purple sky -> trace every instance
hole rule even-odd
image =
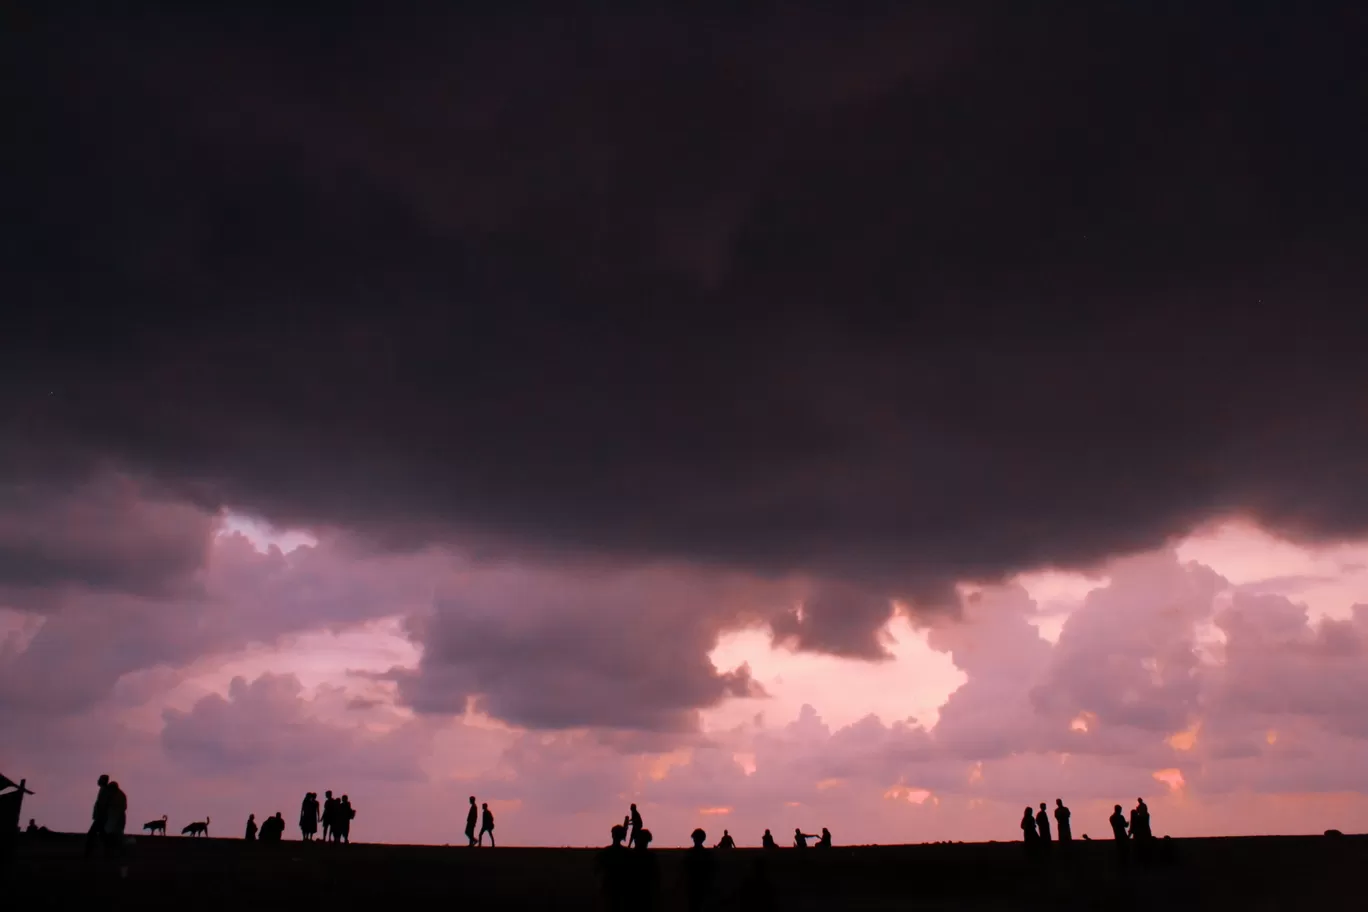
[[[1109,11],[989,18],[888,8],[843,16],[799,4],[784,13],[366,15],[271,10],[132,17],[96,6],[19,14],[0,40],[17,92],[7,161],[0,294],[14,305],[0,335],[0,731],[0,772],[33,782],[32,812],[56,828],[81,828],[100,771],[124,783],[134,817],[213,818],[221,834],[327,787],[353,796],[362,839],[449,841],[468,793],[490,800],[509,843],[596,843],[634,799],[665,845],[701,822],[753,843],[760,830],[829,826],[841,841],[1012,837],[1022,806],[1064,796],[1086,833],[1112,803],[1150,797],[1159,831],[1178,833],[1362,830],[1368,687],[1368,360],[1363,359],[1368,139],[1357,98],[1360,12]]]

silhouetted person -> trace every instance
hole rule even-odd
[[[244,837],[246,841],[257,841],[258,827],[254,814],[250,814],[246,824]]]
[[[817,838],[812,834],[806,834],[802,832],[800,828],[795,828],[794,835],[794,847],[801,849],[807,848],[807,839]]]
[[[349,839],[351,823],[356,815],[356,811],[351,805],[348,796],[344,794],[338,802],[336,808],[337,819],[335,826],[337,837],[341,842],[349,843]]]
[[[31,818],[26,828],[25,833],[28,835],[35,835],[40,832],[35,819]]]
[[[685,869],[688,907],[691,911],[702,909],[708,895],[711,891],[714,873],[714,859],[705,845],[706,833],[700,828],[696,828],[691,835],[693,847],[686,851],[684,865]]]
[[[1062,844],[1072,842],[1070,817],[1072,812],[1063,804],[1062,799],[1057,798],[1054,814],[1057,826],[1057,839]]]
[[[717,846],[720,849],[730,849],[735,848],[734,839],[730,836],[728,831],[724,829],[724,833]]]
[[[1126,863],[1128,851],[1128,841],[1127,822],[1123,812],[1122,805],[1114,805],[1114,811],[1109,820],[1113,834],[1118,859],[1122,864]]]
[[[84,852],[87,858],[91,855],[96,845],[102,843],[104,838],[108,797],[106,790],[110,780],[108,775],[100,775],[97,781],[98,789],[97,797],[92,810],[92,823],[87,835]]]
[[[1039,806],[1039,811],[1036,815],[1036,824],[1039,841],[1042,847],[1051,842],[1050,820],[1046,805],[1043,801]]]
[[[302,839],[310,842],[317,830],[318,816],[319,812],[316,793],[310,792],[305,795],[301,805],[299,823]]]
[[[815,847],[828,849],[832,847],[832,838],[828,828],[823,827],[821,831],[820,837]]]
[[[777,848],[777,844],[772,835],[770,830],[766,829],[762,837],[762,848],[767,849],[773,849]]]
[[[626,870],[628,850],[622,844],[627,836],[627,824],[614,825],[611,830],[612,842],[608,847],[600,851],[595,861],[595,866],[605,907],[612,912],[623,912],[631,908],[629,876]]]
[[[1133,839],[1146,840],[1152,837],[1149,811],[1147,806],[1142,798],[1137,798],[1137,807],[1131,811],[1131,834]]]
[[[104,836],[106,844],[106,850],[110,855],[119,857],[123,856],[124,838],[127,815],[127,797],[116,781],[110,781],[105,790],[107,798]]]
[[[468,839],[468,847],[474,847],[477,845],[476,836],[476,829],[478,821],[478,810],[475,796],[470,796],[465,828],[465,834]]]
[[[332,791],[328,790],[325,793],[325,800],[323,804],[321,820],[324,841],[328,842],[331,837],[335,842],[335,822],[337,801],[333,798]]]
[[[633,848],[627,852],[630,909],[643,911],[655,909],[660,891],[660,877],[656,854],[648,849],[653,835],[645,828],[632,832]]]
[[[494,826],[495,828],[494,816],[488,807],[488,803],[482,803],[482,813],[481,828],[479,833],[478,844],[482,846],[484,836],[487,832],[491,841],[491,847],[495,847]]]
[[[1023,835],[1023,840],[1029,848],[1033,847],[1039,837],[1036,830],[1036,819],[1032,808],[1026,806],[1020,825]]]
[[[631,828],[628,843],[629,848],[635,848],[637,843],[638,835],[642,830],[643,826],[643,822],[636,804],[633,802],[630,806],[630,813],[628,818]]]

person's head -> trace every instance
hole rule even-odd
[[[1027,817],[1033,817],[1034,812],[1031,807],[1027,806],[1024,811],[1024,815]]]
[[[630,806],[631,811],[636,811],[638,806],[634,803],[633,802]]]
[[[764,835],[769,836],[771,835],[771,831],[767,828],[764,832]]]
[[[697,828],[691,833],[691,838],[696,848],[702,848],[707,837],[705,831],[701,828]]]
[[[282,812],[278,811],[277,811],[275,815],[276,819],[283,819],[283,817]]]
[[[1056,800],[1056,804],[1059,808],[1063,806],[1062,798],[1057,798]]]
[[[614,825],[611,829],[612,844],[619,846],[626,837],[626,827],[619,825]]]
[[[728,830],[724,828],[724,837],[730,834]]]
[[[254,814],[249,814],[249,822],[254,821],[255,817],[254,818]]]
[[[104,787],[108,785],[110,781],[108,774],[103,774],[98,777],[97,783],[100,787]]]
[[[828,828],[824,827],[820,830],[823,837],[830,836]]]
[[[331,790],[327,790],[326,792],[325,790],[325,797],[331,799],[333,794]]]
[[[1039,806],[1041,811],[1046,811],[1047,807],[1046,803],[1042,802]]]
[[[1122,812],[1122,806],[1118,804],[1114,806],[1114,813],[1118,814]]]
[[[1143,808],[1145,805],[1143,798],[1137,798],[1138,805]]]
[[[474,796],[470,796],[469,801],[471,805],[475,805],[476,803],[476,797]]]
[[[488,809],[488,804],[486,803],[482,803],[481,805],[482,809],[487,811]]]
[[[637,848],[643,850],[647,848],[652,839],[652,835],[649,830],[643,829],[637,834],[637,839],[636,844]]]
[[[115,791],[119,790],[119,785],[116,781],[110,780],[108,783],[108,788]]]
[[[349,796],[345,794],[339,799],[343,802],[348,802],[349,800]]]

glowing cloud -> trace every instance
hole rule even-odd
[[[1089,711],[1082,711],[1070,722],[1070,730],[1083,733],[1087,733],[1095,727],[1097,719],[1096,715]]]
[[[1180,770],[1176,768],[1165,769],[1156,771],[1152,774],[1154,779],[1166,785],[1172,791],[1176,792],[1182,790],[1185,785],[1185,780]]]
[[[1189,751],[1195,746],[1201,726],[1201,721],[1194,722],[1188,729],[1170,735],[1165,741],[1172,748],[1179,751]]]
[[[884,793],[885,800],[902,801],[918,805],[925,803],[929,799],[933,797],[932,793],[928,790],[920,788],[910,788],[903,786],[894,786]]]
[[[733,809],[730,807],[710,807],[697,809],[699,814],[705,816],[723,816],[731,814]]]

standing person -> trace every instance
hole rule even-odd
[[[249,818],[246,824],[244,837],[246,841],[252,842],[257,840],[258,829],[254,814],[249,814]]]
[[[693,846],[685,852],[684,864],[686,879],[687,905],[692,912],[703,909],[706,901],[712,890],[714,877],[714,860],[709,850],[705,847],[706,833],[702,828],[696,828],[691,835]]]
[[[1039,806],[1039,811],[1036,816],[1036,824],[1039,840],[1042,848],[1046,847],[1051,840],[1050,820],[1046,803],[1042,802]]]
[[[1123,865],[1127,862],[1128,844],[1127,822],[1122,810],[1122,805],[1114,805],[1114,811],[1109,820],[1112,831],[1118,859]]]
[[[1038,836],[1036,829],[1036,820],[1032,808],[1028,806],[1024,810],[1023,818],[1020,823],[1023,839],[1028,856],[1034,856],[1036,852],[1036,847]]]
[[[326,790],[321,819],[324,842],[329,841],[330,837],[335,841],[336,837],[335,828],[336,807],[337,803],[330,790]]]
[[[299,823],[303,841],[311,841],[313,835],[316,831],[317,823],[317,814],[316,793],[309,792],[305,795],[301,805]]]
[[[489,834],[491,841],[491,847],[495,847],[494,830],[494,817],[492,813],[489,809],[487,803],[482,803],[482,821],[479,836],[479,845],[482,845],[485,833]]]
[[[1071,825],[1070,821],[1071,813],[1069,809],[1063,805],[1062,799],[1057,798],[1054,814],[1056,821],[1057,837],[1059,842],[1063,844],[1071,842]]]
[[[110,780],[108,774],[101,774],[97,781],[98,788],[97,797],[92,810],[92,823],[87,835],[84,852],[85,856],[89,857],[92,853],[96,844],[103,841],[106,821],[108,796],[106,791]]]
[[[470,796],[469,801],[469,807],[466,819],[465,831],[468,841],[468,847],[474,847],[477,845],[476,836],[476,829],[478,818],[478,810],[475,796]]]
[[[349,798],[345,793],[336,805],[335,812],[336,820],[334,824],[335,832],[342,842],[349,844],[349,838],[351,822],[357,814],[350,803]]]
[[[106,853],[111,857],[122,858],[124,853],[124,839],[127,810],[127,798],[116,781],[110,781],[106,789],[107,799],[104,838],[106,845]],[[126,876],[128,868],[121,867],[121,876]]]
[[[636,804],[632,803],[630,806],[629,820],[631,828],[628,841],[629,848],[635,847],[638,839],[638,834],[643,830],[643,821]]]

